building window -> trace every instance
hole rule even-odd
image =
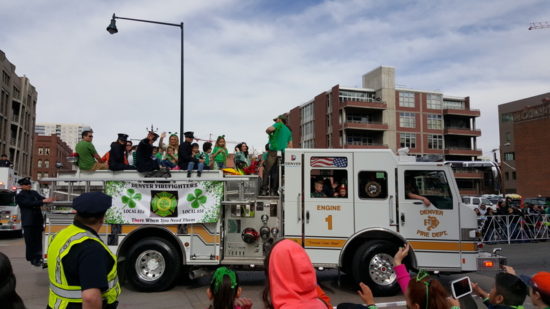
[[[504,160],[507,161],[514,161],[515,159],[515,153],[513,152],[506,152],[508,153],[504,153]]]
[[[2,79],[4,84],[8,85],[10,80],[10,76],[4,71],[2,71]]]
[[[427,108],[430,109],[441,109],[442,107],[442,95],[436,94],[427,94]]]
[[[516,180],[516,173],[514,170],[512,173],[512,179],[515,180]]]
[[[508,182],[509,178],[509,172],[505,172],[505,178]]]
[[[44,153],[45,155],[49,155],[50,154],[50,150],[47,146],[45,149],[44,147]]]
[[[415,128],[416,126],[416,117],[415,113],[403,112],[401,113],[400,114],[400,127],[407,128]]]
[[[49,177],[48,173],[43,173],[43,177],[45,178]]]
[[[358,91],[340,90],[339,95],[339,101],[342,102],[352,101],[365,102],[374,102],[375,100],[375,92]]]
[[[38,168],[41,168],[42,166],[42,160],[38,160],[37,165]]]
[[[310,198],[349,198],[347,190],[339,191],[342,184],[347,188],[348,180],[348,174],[345,167],[339,168],[335,166],[337,168],[321,169],[312,169],[310,175]],[[321,163],[313,163],[316,162],[327,162],[326,159],[347,159],[345,158],[334,158],[336,157],[328,158],[318,157],[316,161],[314,161],[312,157],[311,165],[318,165]],[[344,161],[337,161],[341,163]]]
[[[403,147],[416,148],[416,134],[412,133],[401,133],[400,136],[400,147]]]
[[[428,148],[431,149],[443,149],[443,136],[441,135],[428,135]]]
[[[44,166],[45,168],[49,168],[49,160],[44,160]]]
[[[505,141],[507,142],[511,142],[511,134],[510,132],[506,132],[505,135]]]
[[[443,100],[443,108],[445,109],[449,109],[464,110],[465,108],[465,102],[463,101],[453,101]]]
[[[415,107],[415,97],[414,93],[410,92],[399,92],[399,106],[404,107]]]
[[[502,114],[501,119],[502,122],[509,122],[513,121],[513,114],[511,113],[504,113],[506,114]]]
[[[44,153],[44,149],[40,147],[39,149],[38,147],[38,155],[43,155]]]
[[[428,129],[436,129],[440,130],[443,129],[443,117],[442,115],[430,114],[427,117],[427,123]]]

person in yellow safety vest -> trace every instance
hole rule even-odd
[[[52,309],[93,308],[116,308],[118,304],[117,299],[121,292],[117,274],[117,258],[102,241],[98,236],[98,232],[103,224],[105,212],[112,206],[112,197],[100,192],[85,193],[74,199],[72,207],[77,211],[72,224],[51,237],[48,249],[48,273],[50,281],[48,307]]]

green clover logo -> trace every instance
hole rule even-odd
[[[135,208],[136,206],[136,201],[140,201],[142,198],[142,197],[141,193],[137,192],[136,194],[135,190],[130,188],[126,190],[127,195],[122,196],[121,199],[122,203],[130,208]]]
[[[155,194],[151,202],[152,211],[158,215],[163,217],[172,216],[174,215],[177,209],[177,199],[175,195],[169,192],[161,192],[156,194]]]
[[[207,199],[207,198],[204,194],[203,196],[203,191],[200,189],[195,189],[194,191],[194,195],[193,193],[189,193],[187,196],[187,201],[191,202],[191,207],[194,208],[198,208],[202,205],[206,203]]]

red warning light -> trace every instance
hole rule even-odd
[[[488,261],[484,261],[483,263],[484,267],[490,268],[494,267],[494,262],[489,260]]]

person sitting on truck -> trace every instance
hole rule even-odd
[[[219,267],[213,274],[209,288],[207,290],[207,296],[212,302],[208,309],[248,309],[252,308],[252,302],[250,299],[241,297],[242,289],[239,285],[239,280],[236,272],[226,267]]]
[[[500,273],[496,273],[495,280],[493,287],[489,293],[485,291],[476,283],[472,283],[472,292],[483,299],[483,303],[489,308],[518,308],[518,306],[522,306],[528,293],[528,289],[525,283],[517,276],[507,272]]]
[[[424,204],[426,206],[430,206],[431,204],[430,200],[427,198],[419,194],[419,191],[415,183],[414,178],[415,177],[406,177],[405,182],[405,190],[407,199],[416,199],[421,200]]]
[[[13,268],[9,259],[4,253],[0,252],[0,304],[2,304],[2,308],[24,309],[25,306],[21,298],[16,291],[16,278],[13,272]]]
[[[11,162],[8,158],[6,154],[2,154],[0,157],[0,167],[12,167],[12,163]]]
[[[204,159],[205,158],[200,155],[202,154],[199,149],[199,145],[197,143],[193,143],[191,146],[192,152],[192,157],[191,161],[188,162],[187,171],[187,178],[191,177],[191,176],[193,169],[197,169],[197,177],[201,177],[202,172],[204,168]]]
[[[109,168],[111,171],[132,170],[137,169],[133,166],[129,165],[127,160],[126,153],[126,149],[128,140],[128,135],[123,133],[119,133],[118,136],[117,141],[111,143],[108,162],[109,162]]]
[[[323,192],[323,188],[324,184],[322,180],[319,180],[314,183],[314,190],[311,194],[311,197],[316,198],[325,198],[328,196]]]
[[[234,159],[236,168],[241,170],[249,166],[250,164],[250,160],[247,143],[243,142],[236,145],[235,150]]]
[[[319,286],[317,282],[316,274],[310,259],[303,247],[291,240],[287,239],[283,239],[273,244],[264,261],[265,276],[266,280],[262,298],[264,302],[265,308],[280,309],[292,308],[323,309],[333,309],[330,299]]]
[[[75,151],[78,155],[78,159],[77,164],[81,170],[93,170],[91,171],[107,169],[107,165],[98,154],[92,142],[93,136],[93,131],[89,130],[84,130],[81,135],[83,139],[77,143],[75,147]]]

